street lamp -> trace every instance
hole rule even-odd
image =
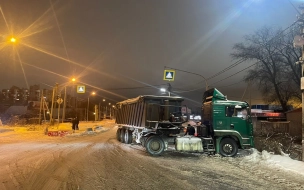
[[[64,103],[63,108],[62,123],[63,123],[65,119],[66,114],[66,110],[67,96],[66,89],[67,85],[66,84],[64,87]],[[75,105],[76,113],[76,117],[77,115],[77,97],[76,95]],[[77,80],[74,78],[73,78],[71,80],[73,83],[74,86],[74,82]],[[68,85],[70,85],[70,81],[69,83]],[[73,90],[73,94],[74,96],[74,92]]]
[[[17,40],[13,37],[9,40],[13,43],[17,42],[15,41]]]
[[[164,93],[167,91],[165,88],[161,88],[160,91]],[[168,91],[168,95],[170,96],[170,91]]]
[[[89,99],[90,95],[89,94],[88,99],[87,112],[87,120],[88,122],[89,110]],[[95,92],[92,92],[91,95],[95,95]]]

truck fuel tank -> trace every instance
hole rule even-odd
[[[185,136],[183,137],[177,137],[176,140],[175,144],[175,148],[177,151],[192,152],[203,152],[202,140],[200,138],[192,136]]]

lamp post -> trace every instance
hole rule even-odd
[[[165,66],[165,68],[171,69],[183,72],[195,75],[199,76],[203,78],[205,82],[206,90],[207,91],[209,87],[207,81],[207,79],[203,76],[199,74],[187,71],[179,69],[169,67]]]
[[[88,122],[89,114],[89,99],[90,95],[89,94],[88,99],[87,112],[87,120]],[[92,92],[91,95],[95,95],[95,92]]]
[[[67,99],[66,95],[67,97],[66,92],[66,87],[67,87],[65,84],[64,89],[64,102],[63,109],[62,120],[62,124],[64,122],[66,113],[66,105]],[[74,85],[74,83],[76,80],[77,79],[73,78],[71,80],[73,83]],[[77,96],[76,98],[76,103],[77,101]],[[77,116],[77,112],[76,110],[76,114]]]
[[[109,116],[111,120],[111,103],[109,103]]]
[[[98,111],[99,109],[98,116],[98,120],[101,120],[101,114],[103,114],[102,109],[103,111],[101,103],[99,101],[99,106]],[[106,101],[103,97],[102,101],[105,102]]]
[[[165,93],[167,90],[165,88],[161,88],[160,91]],[[168,91],[168,95],[170,96],[170,91]]]

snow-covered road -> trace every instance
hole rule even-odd
[[[122,144],[115,139],[116,128],[114,122],[101,123],[103,131],[93,135],[84,135],[76,134],[63,137],[50,137],[45,135],[40,131],[35,131],[20,133],[10,130],[0,133],[0,189],[86,189],[90,190],[97,189],[304,189],[304,175],[281,168],[260,159],[256,152],[249,156],[243,156],[235,158],[226,158],[197,154],[181,153],[171,150],[160,157],[150,157],[141,146]]]

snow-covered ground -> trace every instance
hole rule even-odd
[[[130,189],[238,189],[304,189],[304,162],[290,159],[287,155],[274,155],[265,151],[260,152],[255,149],[239,151],[238,157],[232,158],[225,158],[218,155],[210,156],[206,154],[190,153],[180,153],[170,148],[162,157],[152,157],[148,155],[143,147],[133,144],[123,144],[117,141],[115,135],[117,129],[113,120],[107,120],[100,122],[81,122],[79,126],[80,130],[72,132],[70,122],[51,127],[48,131],[68,131],[69,133],[63,137],[57,136],[49,136],[44,134],[44,126],[0,126],[0,189]]]
[[[256,164],[263,164],[288,171],[295,172],[304,176],[304,162],[291,159],[287,154],[279,155],[275,155],[266,151],[259,152],[255,149],[251,149],[250,151],[246,151],[245,156],[241,155],[245,162]],[[100,132],[103,132],[115,126],[114,121],[112,120],[106,120],[102,122],[81,122],[80,126],[80,130],[74,131],[74,133],[71,129],[71,123],[63,123],[49,128],[49,131],[69,131],[69,134],[65,137],[74,136],[89,135],[93,135]],[[32,130],[28,130],[29,127],[25,127],[17,126],[14,127],[10,126],[0,126],[0,138],[6,138],[9,136],[8,133],[12,134],[15,133],[23,134],[28,139],[35,139],[39,136],[41,136],[41,131],[43,127],[37,126],[31,126],[30,129]],[[34,130],[36,129],[41,129],[40,130]]]

